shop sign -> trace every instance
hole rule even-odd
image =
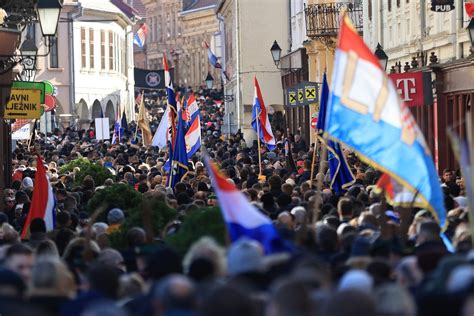
[[[390,74],[389,76],[393,82],[395,86],[397,92],[400,96],[407,106],[415,106],[428,105],[433,103],[433,98],[431,86],[431,72],[426,72],[419,71],[417,72],[413,72]]]
[[[438,12],[447,12],[451,11],[455,9],[454,2],[454,0],[432,0],[431,7],[431,11]]]

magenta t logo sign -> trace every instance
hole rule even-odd
[[[410,101],[414,101],[411,97],[412,94],[416,94],[415,79],[413,78],[403,78],[405,79],[400,79],[396,80],[397,92],[401,97],[404,102]]]

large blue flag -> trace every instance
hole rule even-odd
[[[182,112],[180,110],[178,114],[178,119],[175,146],[171,158],[171,169],[169,173],[168,180],[168,186],[173,187],[179,182],[184,175],[188,170],[188,161],[186,148],[185,137],[185,123],[182,116]]]
[[[437,172],[434,165],[430,150],[408,107],[402,102],[393,84],[385,73],[379,61],[365,44],[358,34],[347,16],[343,15],[341,22],[332,79],[331,94],[326,112],[325,131],[329,138],[339,141],[356,151],[360,159],[379,170],[388,174],[406,188],[413,192],[417,192],[421,202],[420,206],[429,210],[442,228],[446,228],[446,214],[444,206],[444,197],[441,189]]]
[[[330,171],[331,181],[330,187],[337,193],[341,193],[343,192],[354,183],[355,179],[347,163],[345,156],[339,143],[331,140],[325,140],[321,137],[325,130],[325,123],[327,106],[329,95],[329,89],[326,76],[326,73],[324,73],[321,92],[320,106],[316,128],[318,132],[318,137],[321,141],[326,144],[328,152],[328,162]]]

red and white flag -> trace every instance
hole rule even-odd
[[[55,214],[56,202],[51,184],[47,175],[45,167],[39,154],[37,157],[37,172],[36,170],[32,199],[28,215],[25,222],[22,232],[21,237],[23,240],[28,234],[30,225],[32,220],[36,218],[42,218],[45,222],[47,231],[53,230],[55,225]]]

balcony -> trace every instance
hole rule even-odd
[[[353,3],[344,3],[339,2],[335,3],[312,4],[305,7],[306,25],[307,36],[314,39],[318,39],[324,42],[334,42],[332,38],[337,37],[340,24],[340,13],[345,8],[348,16],[359,33],[362,33],[363,25],[363,8],[361,2]]]

